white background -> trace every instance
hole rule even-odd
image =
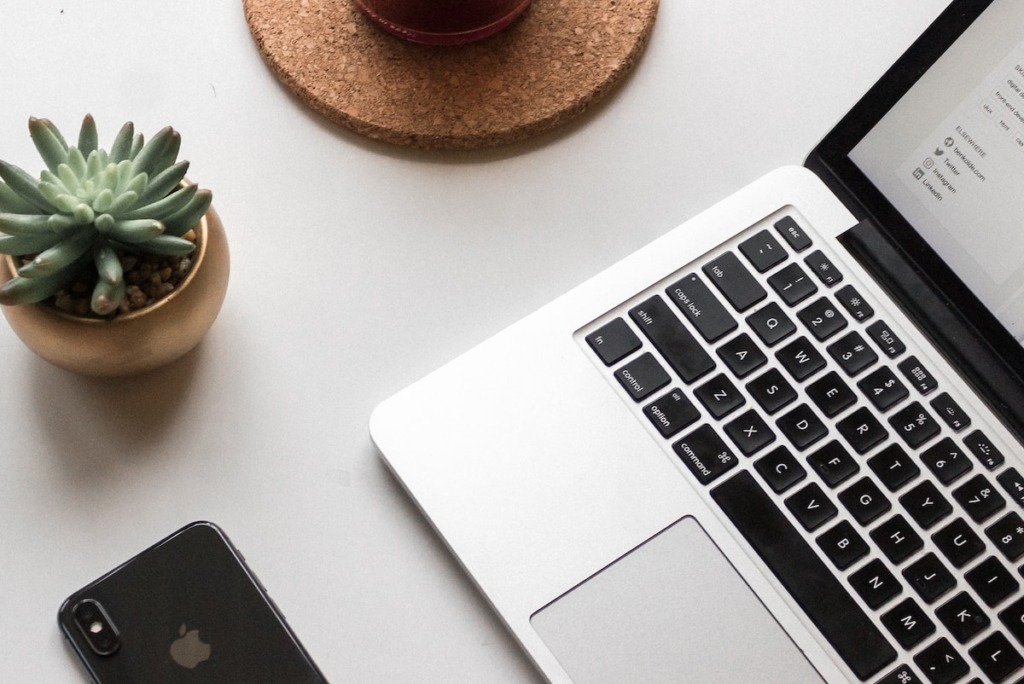
[[[192,519],[210,519],[221,525],[245,554],[331,682],[532,682],[539,678],[380,461],[367,435],[367,419],[375,403],[775,166],[797,162],[946,4],[943,0],[778,1],[663,0],[651,44],[637,69],[611,97],[570,125],[526,144],[478,153],[422,153],[374,143],[324,122],[281,87],[261,61],[237,0],[0,0],[0,158],[36,172],[41,166],[27,133],[28,116],[48,117],[73,137],[84,112],[95,114],[104,146],[126,119],[148,135],[169,123],[181,131],[192,180],[212,189],[232,247],[232,280],[221,317],[197,351],[166,369],[136,379],[104,382],[75,377],[39,361],[0,322],[0,682],[79,682],[85,678],[56,628],[56,608],[70,592]]]

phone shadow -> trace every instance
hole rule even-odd
[[[163,367],[141,375],[121,378],[92,378],[78,375],[56,368],[41,360],[34,363],[31,396],[39,421],[37,434],[48,443],[41,449],[62,459],[76,475],[102,477],[109,468],[156,453],[156,449],[187,403],[203,354],[201,344],[182,358]]]

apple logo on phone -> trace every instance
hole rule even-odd
[[[170,649],[170,656],[175,663],[187,669],[192,669],[201,663],[209,659],[211,654],[211,645],[202,641],[199,637],[198,629],[187,630],[186,624],[182,624],[179,629],[179,638],[172,642]]]

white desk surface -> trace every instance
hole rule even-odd
[[[192,179],[212,189],[232,247],[232,280],[221,316],[198,350],[166,369],[136,379],[107,382],[80,379],[37,360],[0,321],[0,590],[0,682],[80,682],[85,678],[56,628],[56,610],[67,594],[190,520],[209,519],[221,524],[247,557],[327,676],[333,682],[534,682],[540,679],[377,456],[367,434],[367,418],[377,402],[775,166],[797,162],[946,4],[945,0],[831,2],[662,0],[650,48],[621,89],[575,123],[526,144],[480,153],[425,153],[376,144],[322,120],[281,87],[261,61],[237,0],[0,0],[0,158],[37,172],[41,166],[27,133],[28,116],[48,117],[75,137],[83,113],[95,114],[105,146],[128,118],[149,135],[168,123],[181,130]]]

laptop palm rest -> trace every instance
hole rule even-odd
[[[693,517],[685,517],[532,615],[532,626],[576,684],[631,681],[656,682],[751,682],[824,683],[822,679]]]

